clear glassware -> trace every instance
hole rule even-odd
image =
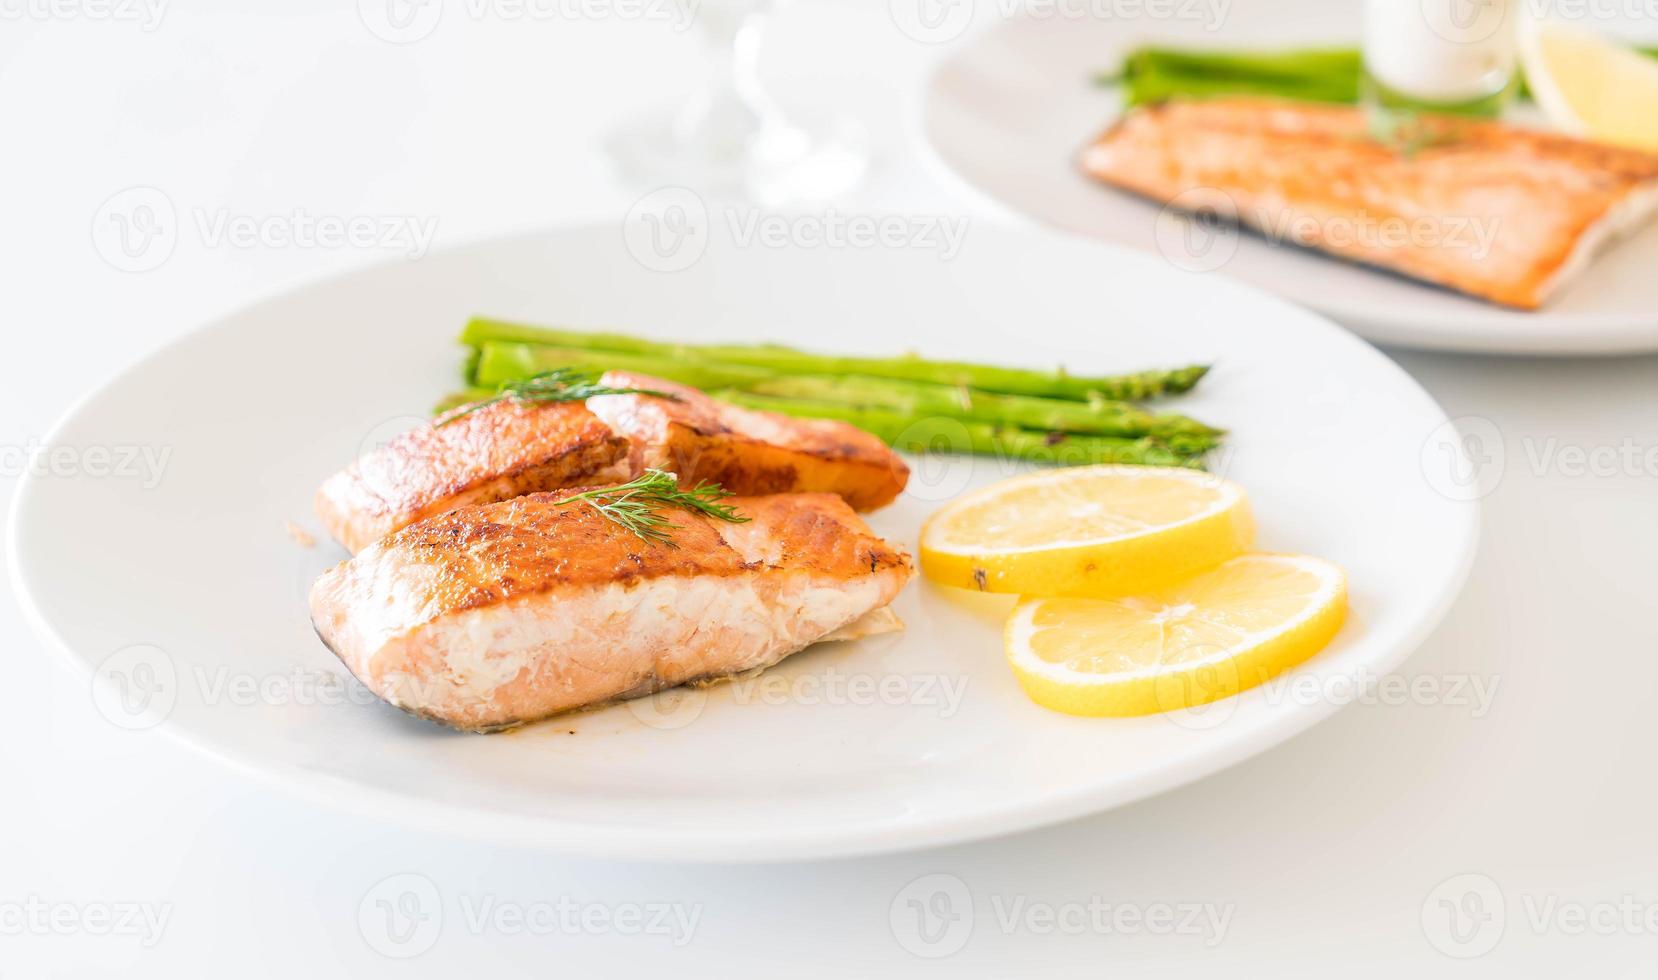
[[[1417,112],[1486,116],[1499,115],[1516,86],[1515,28],[1522,3],[1505,0],[1366,0],[1363,49],[1365,98],[1374,122]]]
[[[610,157],[624,176],[647,185],[673,184],[771,206],[825,199],[858,184],[868,167],[864,129],[846,117],[791,118],[767,93],[756,70],[764,24],[773,6],[771,0],[703,0],[687,7],[706,43],[712,68],[704,87],[682,106],[641,119],[612,135],[606,144]]]

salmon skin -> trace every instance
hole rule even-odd
[[[637,394],[599,396],[580,402],[524,403],[505,398],[459,415],[443,425],[425,425],[388,442],[326,481],[316,495],[315,508],[328,533],[354,553],[403,526],[457,507],[506,500],[523,494],[625,481],[653,467],[675,473],[684,486],[711,481],[738,495],[819,491],[839,494],[860,511],[889,504],[907,484],[908,466],[877,437],[840,421],[803,419],[744,409],[714,400],[698,390],[647,376],[611,372],[601,379],[605,385],[669,392],[673,399]]]
[[[1611,240],[1643,224],[1658,207],[1658,155],[1490,122],[1447,117],[1421,117],[1421,132],[1398,146],[1369,136],[1364,109],[1253,98],[1226,98],[1203,101],[1173,101],[1132,111],[1081,152],[1080,168],[1095,179],[1187,211],[1214,212],[1267,235],[1519,309],[1536,310]]]
[[[893,600],[912,573],[909,557],[875,536],[841,498],[827,494],[791,494],[726,500],[748,522],[733,523],[674,508],[664,512],[675,523],[671,544],[643,540],[606,517],[573,489],[460,508],[405,527],[321,576],[310,591],[310,612],[318,635],[360,681],[382,699],[411,713],[466,731],[492,731],[672,686],[767,667],[817,641],[843,635]]]

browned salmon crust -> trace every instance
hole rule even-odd
[[[602,379],[607,385],[672,392],[678,400],[639,395],[600,396],[583,403],[524,403],[502,399],[439,426],[422,426],[371,452],[322,484],[314,504],[327,531],[354,553],[400,527],[460,506],[505,500],[526,493],[622,481],[653,467],[676,473],[682,485],[711,481],[740,496],[787,492],[828,492],[840,495],[860,511],[890,504],[907,483],[908,466],[878,438],[842,422],[796,418],[744,409],[711,399],[700,391],[647,376],[611,372]]]
[[[847,423],[832,420],[804,419],[747,409],[715,400],[696,389],[644,375],[612,370],[600,380],[607,386],[643,388],[675,394],[677,399],[638,395],[607,395],[589,399],[589,407],[630,441],[630,466],[636,475],[649,467],[676,473],[687,486],[703,481],[717,483],[737,494],[753,495],[788,492],[825,492],[837,494],[859,511],[873,510],[891,503],[905,487],[909,474],[908,465],[880,439]]]
[[[889,603],[912,574],[908,557],[874,535],[838,496],[795,494],[729,500],[747,523],[729,523],[674,509],[673,546],[642,540],[566,490],[455,510],[401,529],[320,577],[310,593],[311,614],[318,634],[362,683],[388,702],[416,714],[465,730],[497,730],[562,712],[700,679],[768,666]]]
[[[441,426],[426,425],[406,433],[368,453],[320,486],[314,505],[327,531],[351,552],[358,551],[398,528],[456,507],[505,500],[524,494],[583,484],[602,483],[625,474],[626,441],[579,403],[524,404],[508,400],[493,403]]]
[[[1176,101],[1132,111],[1081,153],[1082,170],[1099,180],[1187,210],[1212,209],[1270,236],[1394,271],[1504,305],[1535,310],[1603,241],[1658,208],[1658,155],[1490,122],[1444,118],[1425,120],[1423,136],[1404,149],[1370,138],[1363,109],[1244,97],[1190,102]]]

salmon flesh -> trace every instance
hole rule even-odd
[[[440,426],[426,424],[389,441],[325,481],[315,496],[315,508],[326,530],[353,554],[401,527],[460,506],[507,500],[527,493],[626,479],[628,443],[580,403],[523,404],[505,399]]]
[[[467,731],[492,731],[689,682],[767,667],[815,642],[883,628],[879,615],[912,575],[909,557],[873,534],[842,498],[829,494],[788,494],[727,500],[747,522],[735,524],[677,508],[663,511],[675,523],[670,543],[645,541],[566,490],[459,508],[404,527],[321,576],[310,592],[310,611],[317,633],[353,674],[377,696],[406,711]]]
[[[1081,169],[1095,179],[1186,211],[1212,213],[1285,241],[1456,290],[1494,303],[1526,310],[1538,309],[1606,243],[1644,224],[1658,208],[1658,155],[1493,122],[1446,117],[1420,117],[1418,131],[1401,140],[1374,139],[1362,108],[1250,98],[1224,98],[1204,101],[1173,101],[1132,111],[1081,152]]]
[[[905,487],[909,473],[907,464],[879,438],[842,421],[800,418],[744,408],[711,398],[697,389],[638,374],[613,371],[602,376],[602,385],[662,391],[677,397],[670,399],[636,394],[598,396],[588,400],[588,408],[628,439],[632,474],[653,468],[675,473],[688,485],[707,480],[744,495],[790,492],[828,492],[843,497],[855,510],[870,511],[891,503]]]
[[[391,440],[328,479],[316,494],[315,507],[327,531],[353,554],[401,527],[458,507],[507,500],[524,494],[625,481],[652,467],[675,473],[684,486],[709,480],[740,496],[790,492],[831,492],[843,497],[857,510],[871,510],[892,502],[908,482],[908,466],[877,437],[839,421],[804,419],[744,409],[714,400],[696,389],[645,376],[613,372],[603,377],[604,384],[672,393],[674,399],[635,394],[599,396],[582,402],[523,403],[508,399],[491,403],[439,425],[425,425]]]

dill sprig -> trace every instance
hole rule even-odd
[[[1459,127],[1448,121],[1427,118],[1410,109],[1391,109],[1375,108],[1369,115],[1369,138],[1384,145],[1406,160],[1414,159],[1421,151],[1456,143],[1461,139]]]
[[[494,397],[460,406],[442,415],[433,422],[434,426],[442,426],[497,402],[508,400],[523,403],[540,403],[580,401],[593,396],[619,394],[642,394],[678,400],[678,396],[667,392],[649,389],[600,385],[593,375],[570,368],[560,368],[517,380],[501,382]]]
[[[747,523],[750,518],[739,515],[733,508],[719,502],[733,494],[722,486],[704,481],[689,489],[680,489],[676,474],[649,468],[643,475],[625,484],[592,490],[574,495],[561,502],[560,506],[580,501],[588,503],[608,519],[646,541],[677,547],[668,532],[679,527],[660,512],[663,507],[676,507],[701,513],[718,520],[734,523]]]

